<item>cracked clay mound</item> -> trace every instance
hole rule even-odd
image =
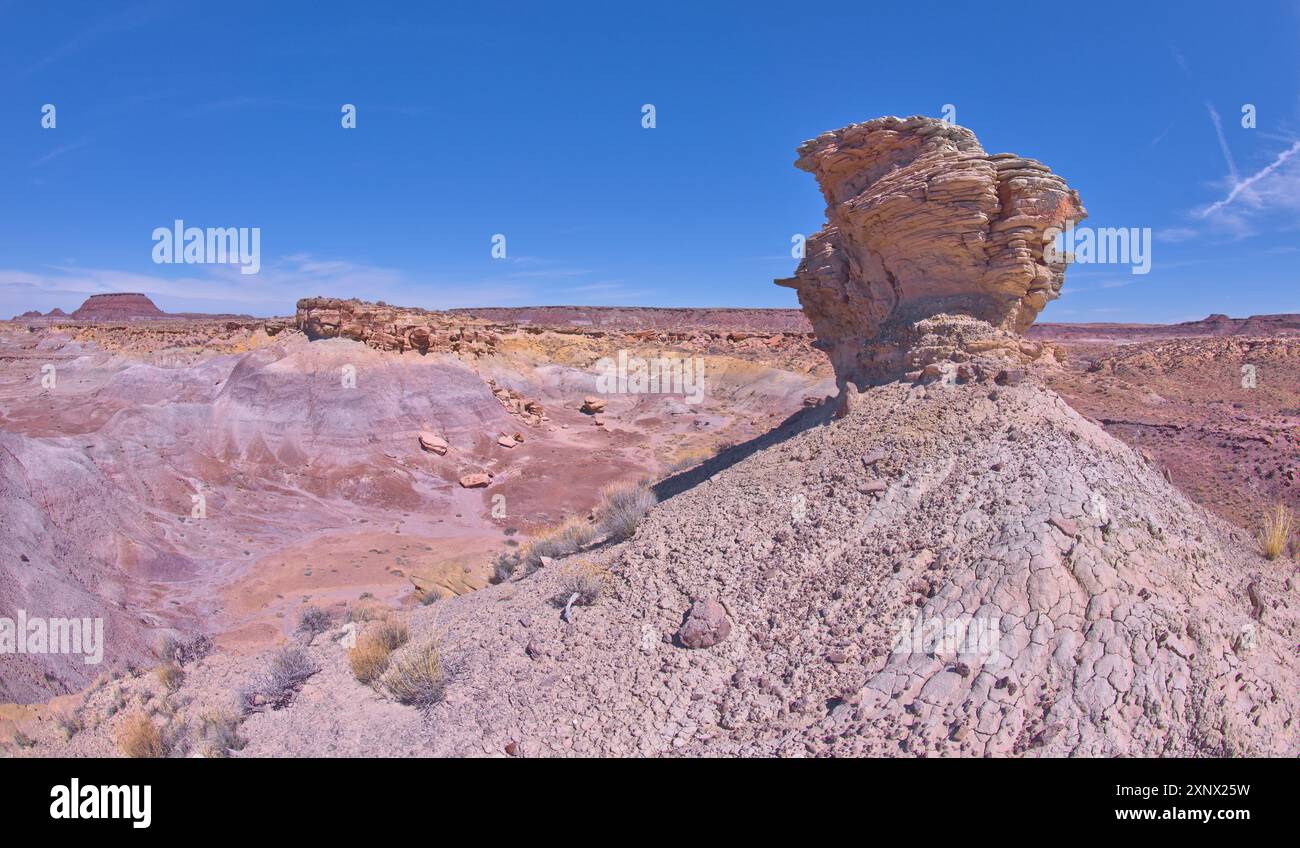
[[[632,541],[587,556],[611,569],[610,590],[565,625],[553,600],[574,557],[524,578],[413,611],[412,631],[437,634],[451,677],[444,700],[424,720],[349,679],[340,647],[323,638],[312,651],[326,668],[288,709],[254,716],[244,726],[252,741],[243,754],[648,755],[1297,755],[1297,612],[1281,587],[1285,567],[1258,558],[1252,541],[1185,499],[1135,453],[1038,386],[912,386],[895,382],[852,397],[847,418],[825,421],[832,404],[804,412],[809,420],[765,437],[758,451],[656,507]],[[673,638],[696,601],[718,601],[731,630],[713,647],[687,650]],[[936,622],[967,625],[962,645],[899,637]],[[991,622],[991,638],[975,634],[979,622]]]

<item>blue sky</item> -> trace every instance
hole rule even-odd
[[[164,309],[287,314],[301,295],[355,296],[423,307],[547,304],[798,306],[792,292],[771,283],[793,272],[790,237],[822,226],[825,206],[811,176],[792,168],[795,147],[820,132],[885,114],[939,116],[947,103],[988,149],[1040,158],[1081,192],[1093,227],[1150,227],[1155,234],[1151,273],[1139,277],[1118,266],[1075,266],[1042,321],[1177,321],[1218,313],[1300,312],[1300,5],[1296,2],[1051,4],[1031,13],[987,3],[827,4],[693,3],[489,4],[70,2],[0,2],[0,314],[74,307],[90,292],[147,291]],[[231,266],[154,264],[152,232],[178,218],[199,227],[261,227],[261,273],[243,276]],[[357,105],[357,128],[339,126],[343,103]],[[491,237],[505,234],[507,259],[491,258]],[[57,127],[40,127],[45,103],[56,105]],[[1257,127],[1240,126],[1245,103],[1257,107]],[[654,130],[640,125],[646,102],[657,109]]]

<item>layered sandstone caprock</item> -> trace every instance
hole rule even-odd
[[[891,379],[926,362],[907,357],[918,335],[917,322],[942,316],[970,317],[989,326],[977,334],[984,352],[1001,349],[1022,358],[1015,337],[1029,327],[1047,302],[1060,295],[1065,265],[1046,261],[1043,247],[1053,237],[1048,231],[1087,216],[1077,193],[1040,163],[1008,154],[988,155],[970,130],[918,115],[907,119],[884,117],[823,134],[801,145],[796,166],[815,175],[828,203],[826,226],[807,240],[805,255],[794,277],[776,282],[796,289],[823,349],[829,354],[840,381],[865,385]],[[971,334],[969,321],[952,331],[955,360]],[[934,333],[934,320],[919,334]]]

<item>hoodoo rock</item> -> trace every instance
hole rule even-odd
[[[1061,290],[1066,265],[1044,249],[1058,229],[1087,217],[1077,193],[1039,162],[1009,154],[988,155],[970,130],[926,117],[884,117],[823,134],[801,145],[796,166],[815,175],[827,202],[827,224],[806,242],[805,255],[794,277],[776,282],[795,289],[840,382],[864,386],[888,381],[933,362],[986,358],[1024,363],[1051,352],[1050,346],[1023,350],[1018,337]]]

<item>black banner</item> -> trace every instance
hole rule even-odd
[[[1065,826],[1071,834],[1136,830],[1158,833],[1162,826],[1196,825],[1223,837],[1255,823],[1284,827],[1294,815],[1295,761],[1227,760],[980,760],[684,761],[208,760],[16,760],[1,769],[7,823],[52,833],[110,833],[130,839],[158,834],[247,834],[252,821],[260,833],[330,833],[343,821],[401,823],[428,816],[474,816],[480,807],[495,829],[505,823],[496,808],[505,804],[520,828],[570,816],[576,803],[593,810],[625,813],[640,808],[661,817],[669,804],[688,802],[692,808],[710,798],[725,812],[740,797],[762,804],[777,818],[813,809],[863,812],[862,802],[890,821],[964,820],[995,829],[1000,819],[1020,832],[1025,824]]]

